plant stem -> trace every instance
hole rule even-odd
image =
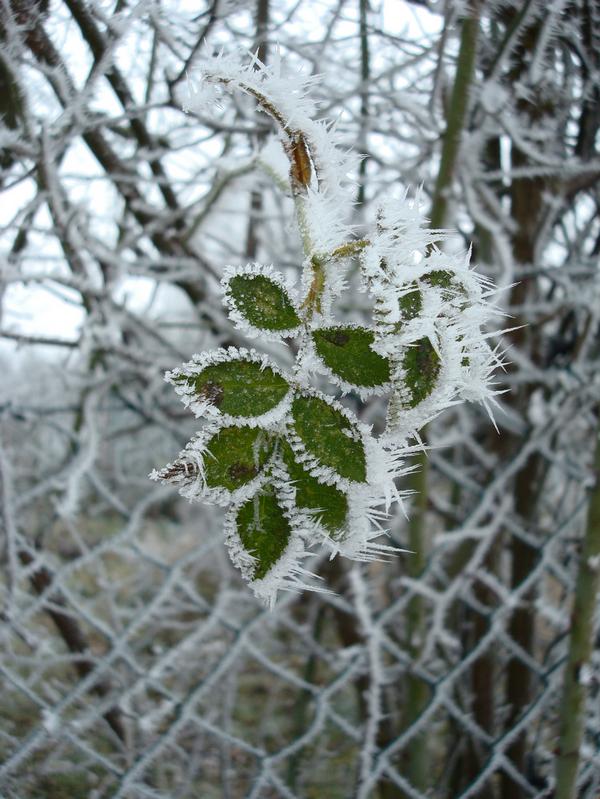
[[[447,223],[448,209],[448,193],[454,177],[462,131],[465,127],[470,89],[473,81],[479,26],[479,1],[475,0],[471,9],[471,13],[463,22],[455,76],[443,143],[439,170],[436,182],[431,212],[431,228],[436,229],[441,228]],[[429,468],[426,453],[421,451],[416,458],[418,469],[411,478],[410,488],[418,494],[409,526],[409,547],[416,553],[409,561],[409,572],[412,577],[420,574],[425,566],[428,546],[426,523],[426,511],[428,503]],[[407,751],[407,764],[411,783],[417,790],[425,790],[429,774],[426,737],[419,735],[412,740]],[[408,648],[413,660],[418,659],[426,622],[423,598],[415,595],[409,603],[407,617],[407,634]],[[407,700],[404,715],[404,728],[410,727],[422,712],[429,698],[429,689],[423,681],[409,675],[407,689]],[[426,442],[424,429],[421,435]]]
[[[413,475],[411,488],[417,492],[409,524],[409,549],[415,554],[408,556],[408,572],[410,577],[418,579],[426,566],[426,556],[429,545],[425,520],[428,494],[427,455],[423,451],[417,455],[419,470]],[[425,607],[422,596],[415,594],[408,603],[406,624],[407,650],[413,663],[418,660],[422,648],[426,622]],[[406,764],[407,776],[414,788],[421,790],[426,789],[428,772],[426,740],[422,733],[411,739],[407,749]],[[417,719],[424,708],[430,696],[429,688],[419,677],[409,674],[407,678],[407,686],[405,715],[405,727],[409,727]]]
[[[308,707],[313,698],[309,691],[304,690],[298,696],[292,714],[295,737],[300,737],[305,731],[308,714]],[[288,764],[288,785],[296,793],[300,767],[304,754],[303,750],[299,749],[291,757]],[[315,680],[318,664],[317,656],[312,652],[307,658],[304,669],[303,680],[312,684]],[[319,643],[323,632],[325,605],[320,605],[317,611],[313,626],[313,639],[315,643]]]
[[[455,78],[450,103],[439,168],[431,212],[431,227],[435,229],[443,227],[447,223],[448,209],[448,193],[455,173],[457,157],[462,133],[465,127],[470,89],[474,76],[480,13],[479,1],[475,0],[471,7],[471,14],[463,21]]]
[[[600,436],[596,445],[594,469],[596,480],[591,496],[576,584],[575,600],[571,616],[568,659],[565,673],[560,717],[559,752],[556,764],[556,784],[555,799],[576,799],[576,781],[584,729],[587,688],[586,672],[589,668],[593,646],[595,609],[600,588]]]
[[[263,210],[263,202],[261,190],[255,189],[251,192],[249,215],[246,236],[246,257],[250,260],[256,259],[258,247],[257,228],[259,218]],[[269,0],[257,0],[255,15],[256,30],[254,48],[257,53],[258,58],[263,64],[267,64],[268,54],[268,42],[267,38],[270,13]],[[262,145],[266,137],[266,131],[258,134],[258,144]]]
[[[369,121],[369,97],[370,63],[367,18],[368,0],[359,0],[361,71],[361,88],[360,95],[361,99],[360,118],[360,137],[361,159],[359,169],[359,184],[356,203],[358,207],[363,206],[365,199],[365,183],[368,157],[366,153],[367,145],[367,136]]]

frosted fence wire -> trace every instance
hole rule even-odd
[[[477,497],[465,526],[440,537],[419,580],[403,578],[403,561],[352,567],[339,595],[284,595],[272,613],[258,606],[225,559],[217,522],[207,510],[183,508],[183,525],[154,513],[163,491],[136,492],[123,516],[113,515],[110,530],[95,530],[85,516],[71,522],[68,533],[51,513],[52,487],[32,498],[15,491],[15,471],[3,451],[3,495],[12,499],[4,517],[15,531],[17,552],[26,544],[12,517],[47,516],[46,539],[57,543],[26,566],[18,561],[10,583],[4,583],[4,619],[1,669],[3,712],[1,785],[5,795],[18,798],[70,789],[72,796],[299,796],[328,791],[327,796],[369,796],[384,783],[394,784],[408,796],[427,795],[411,787],[406,775],[406,753],[412,741],[424,735],[430,742],[431,770],[441,795],[447,796],[453,759],[467,742],[483,754],[480,774],[456,796],[475,796],[494,785],[503,770],[532,797],[548,795],[540,784],[551,778],[568,597],[572,590],[569,562],[586,502],[575,486],[550,498],[538,533],[521,529],[511,514],[504,473]],[[469,683],[474,665],[488,657],[500,696],[508,658],[517,656],[531,673],[532,699],[510,731],[484,730],[474,721]],[[501,567],[492,575],[485,566],[507,523],[514,525],[513,534],[537,538],[537,565],[525,582],[511,591]],[[511,611],[522,602],[537,602],[538,647],[533,655],[519,651],[508,630]],[[422,598],[427,619],[419,659],[412,663],[402,639],[408,605],[414,595]],[[431,688],[430,698],[419,718],[405,730],[400,726],[408,674],[415,674]],[[69,652],[48,615],[51,609],[62,611],[80,626],[90,646],[83,654]],[[528,730],[530,771],[517,774],[505,752],[521,728]],[[457,613],[473,624],[477,614],[486,620],[487,631],[470,647],[468,627],[455,624]],[[51,581],[40,594],[32,590],[31,577],[44,563],[52,572]],[[591,754],[585,759],[581,785],[592,785],[597,766]],[[457,576],[449,577],[453,559],[466,542],[472,543]],[[122,741],[105,719],[116,707],[125,734]],[[83,659],[93,662],[93,671],[79,679],[76,664]],[[340,616],[353,631],[350,646],[340,631]],[[590,734],[595,734],[596,717],[590,716]],[[549,431],[534,444],[544,448]],[[480,598],[483,585],[489,602]],[[388,736],[382,746],[382,725]]]
[[[222,519],[214,509],[188,505],[146,475],[174,457],[194,430],[194,423],[163,383],[162,374],[208,346],[244,343],[228,324],[215,288],[224,264],[242,261],[251,189],[259,184],[264,202],[261,235],[265,261],[295,269],[300,251],[289,230],[290,204],[262,178],[249,178],[257,141],[265,128],[243,97],[220,119],[192,118],[181,113],[186,62],[208,24],[221,42],[252,46],[253,8],[223,4],[222,17],[188,15],[177,3],[121,3],[121,17],[105,2],[86,4],[102,36],[103,53],[93,58],[73,16],[82,3],[30,3],[26,17],[7,22],[23,4],[0,0],[2,82],[15,75],[25,101],[22,128],[2,127],[2,186],[1,338],[11,346],[0,351],[0,527],[2,534],[0,685],[0,794],[7,799],[144,799],[202,799],[499,797],[503,779],[523,796],[551,797],[562,674],[579,544],[586,518],[597,363],[593,358],[593,323],[580,362],[565,364],[564,341],[555,335],[555,359],[542,368],[525,348],[510,354],[516,368],[505,380],[513,395],[538,380],[532,404],[506,406],[499,416],[500,438],[479,409],[453,408],[431,430],[428,556],[423,573],[409,578],[409,554],[367,567],[322,560],[313,564],[332,594],[283,594],[272,613],[258,605],[227,559],[221,537]],[[327,77],[320,93],[351,145],[368,134],[374,151],[367,172],[374,198],[392,183],[430,184],[439,141],[441,16],[430,32],[418,27],[390,34],[378,16],[372,23],[372,52],[381,54],[371,100],[378,113],[370,131],[361,128],[357,25],[350,4],[329,4],[316,41],[314,4],[272,3],[284,53]],[[475,135],[460,165],[461,213],[491,233],[496,248],[486,273],[505,286],[520,278],[539,281],[539,298],[509,312],[532,323],[570,309],[598,311],[597,262],[583,247],[596,234],[589,196],[565,212],[560,236],[540,239],[540,263],[514,266],[510,224],[493,183],[510,179],[505,169],[484,173]],[[554,130],[530,143],[528,131],[502,115],[503,87],[490,80],[483,93],[483,136],[501,129],[540,160],[513,173],[581,178],[591,165],[578,155],[563,162],[560,142],[539,153]],[[577,796],[596,799],[600,786],[597,649],[591,671]],[[515,507],[514,479],[536,461],[534,513],[525,522]],[[506,687],[509,664],[519,663],[531,689],[524,705],[513,708]],[[518,539],[533,557],[524,581],[512,587],[510,547]],[[557,9],[535,1],[527,7],[545,21],[540,48],[552,46]],[[527,652],[515,641],[513,623],[519,610],[533,625],[533,647]],[[407,725],[411,689],[425,685],[426,702]],[[425,746],[427,787],[416,785],[411,767]],[[394,543],[407,546],[407,522],[400,513],[391,526]],[[113,63],[131,93],[115,106]],[[142,144],[126,125],[134,118],[153,134]],[[524,767],[515,767],[511,748],[525,734]],[[499,76],[521,38],[516,35],[494,67]],[[420,636],[408,641],[409,617],[420,613]],[[375,403],[367,409],[370,423],[381,418]],[[541,54],[528,76],[540,78]]]

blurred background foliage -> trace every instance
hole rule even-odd
[[[9,799],[80,797],[269,799],[273,797],[501,799],[595,797],[600,793],[598,649],[594,623],[600,563],[600,492],[598,488],[600,175],[600,4],[595,0],[411,0],[270,0],[177,2],[166,0],[0,0],[0,456],[2,555],[0,790]],[[256,165],[273,131],[250,97],[237,95],[202,113],[184,111],[197,57],[221,48],[255,50],[266,63],[280,56],[285,69],[322,76],[314,89],[322,116],[335,121],[345,145],[365,155],[353,177],[355,230],[374,219],[380,197],[421,187],[432,225],[456,230],[450,248],[473,248],[473,261],[501,290],[496,299],[513,331],[489,334],[511,364],[498,378],[497,432],[481,406],[455,406],[427,428],[428,455],[415,456],[421,470],[401,487],[418,491],[391,524],[391,542],[415,552],[366,566],[317,559],[311,564],[334,594],[283,594],[271,613],[257,603],[226,559],[218,510],[188,504],[147,480],[147,472],[173,458],[194,431],[194,421],[163,382],[163,373],[204,348],[242,343],[222,309],[217,285],[225,265],[260,260],[297,277],[302,259],[290,201]],[[369,317],[363,294],[346,292],[338,311],[353,322]],[[362,410],[364,420],[381,425],[384,408],[378,399]],[[268,351],[283,363],[284,351],[271,344]]]

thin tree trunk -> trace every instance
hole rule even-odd
[[[556,763],[556,799],[575,799],[577,795],[577,776],[584,730],[588,678],[595,631],[595,614],[600,586],[600,436],[596,442],[595,463],[595,485],[591,494],[589,509],[576,582],[575,599],[571,617],[568,658],[565,673],[560,717],[558,757]]]
[[[456,71],[431,212],[431,226],[436,229],[444,226],[448,220],[448,196],[455,176],[457,159],[462,135],[466,122],[469,97],[474,75],[479,25],[480,6],[478,0],[472,4],[469,16],[463,21]],[[409,525],[409,546],[416,554],[408,558],[408,566],[410,577],[419,577],[425,565],[429,546],[426,519],[428,503],[429,468],[426,453],[422,452],[416,458],[418,469],[412,477],[410,488],[417,493]],[[406,762],[407,773],[411,783],[416,789],[424,791],[428,785],[430,771],[427,738],[424,734],[412,739],[407,749]],[[407,647],[413,661],[418,660],[425,633],[426,621],[425,609],[422,597],[416,596],[410,600],[407,613]],[[402,728],[407,729],[415,722],[429,700],[429,687],[419,678],[408,675],[405,705]]]
[[[516,265],[524,266],[534,262],[536,242],[543,205],[544,181],[537,179],[518,179],[513,181],[511,192],[511,214],[517,228],[513,240],[513,253]],[[544,459],[539,452],[533,451],[515,477],[514,492],[515,500],[514,509],[517,517],[525,528],[535,516],[539,486],[544,469]],[[532,673],[528,665],[519,656],[512,656],[507,664],[506,701],[509,708],[504,727],[508,731],[515,725],[530,702]],[[519,606],[514,610],[509,625],[509,634],[521,651],[532,653],[534,643],[535,623],[533,604],[535,588],[522,596]],[[538,550],[518,536],[506,531],[511,537],[511,589],[517,589],[534,568],[539,556]],[[526,772],[527,733],[523,730],[508,747],[507,752],[515,767],[522,774]],[[501,786],[501,799],[524,799],[525,794],[506,773],[502,771]],[[511,335],[513,346],[531,352],[535,350],[534,333],[521,328]],[[522,282],[513,290],[511,301],[516,307],[522,306],[529,292],[529,284]],[[527,409],[532,389],[529,385],[515,396],[515,404],[518,409]],[[527,157],[514,146],[512,153],[512,161],[515,168],[527,165]],[[515,449],[501,444],[500,450]]]
[[[432,228],[440,228],[448,223],[448,197],[455,174],[457,157],[466,120],[470,93],[474,77],[479,29],[480,1],[476,0],[471,4],[470,12],[463,22],[456,72],[448,113],[447,122],[439,169],[435,187],[430,223]]]
[[[261,191],[255,189],[251,191],[249,216],[246,235],[246,258],[255,259],[257,255],[259,241],[257,235],[257,223],[263,208],[263,200]],[[266,65],[268,58],[268,44],[267,35],[270,15],[269,0],[257,0],[256,11],[256,33],[254,47],[260,61]],[[259,134],[258,139],[259,146],[264,140],[265,134]]]
[[[68,650],[77,658],[72,662],[81,680],[89,676],[96,668],[94,661],[90,656],[90,649],[89,644],[77,620],[69,610],[66,601],[60,592],[57,590],[50,594],[43,608],[50,618]],[[54,575],[46,566],[40,566],[31,573],[29,579],[33,588],[38,595],[42,595],[54,584]],[[103,717],[116,735],[122,742],[126,744],[126,733],[122,713],[119,707],[115,705],[104,712]],[[110,684],[104,680],[97,680],[89,690],[102,698],[108,696],[111,690]],[[18,554],[19,559],[24,566],[30,566],[34,560],[33,556],[26,550],[20,550]]]
[[[496,728],[497,662],[496,653],[490,648],[477,658],[470,671],[472,707],[464,707],[467,712],[471,709],[476,725],[493,737]],[[464,748],[457,758],[450,782],[451,789],[450,796],[459,795],[462,790],[478,776],[488,752],[470,735]],[[466,605],[459,621],[463,628],[457,627],[457,635],[462,641],[465,655],[476,647],[489,630],[488,617]],[[491,265],[494,259],[493,240],[488,230],[477,224],[474,234],[474,257],[476,264]],[[455,579],[462,573],[472,554],[475,544],[466,541],[458,548],[452,567],[452,575]],[[485,155],[485,169],[491,171],[499,170],[501,165],[499,137],[494,137],[487,143]],[[482,606],[492,609],[497,601],[495,593],[479,579],[473,585],[473,594]],[[492,544],[482,566],[488,573],[497,574],[501,551],[500,540]],[[453,722],[449,735],[449,755],[455,750],[457,737],[463,733]],[[461,489],[457,482],[453,488],[454,505],[458,508],[461,497]],[[489,785],[489,799],[496,795],[495,786]],[[479,481],[483,484],[492,476],[486,472]]]
[[[361,86],[360,97],[361,101],[360,114],[359,146],[361,157],[359,169],[359,182],[356,205],[360,208],[365,203],[365,185],[368,159],[367,150],[367,134],[369,122],[369,97],[370,63],[368,32],[367,22],[368,0],[359,0],[360,39]]]

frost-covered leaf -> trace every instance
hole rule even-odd
[[[268,477],[267,466],[274,449],[275,437],[258,426],[221,426],[214,423],[207,426],[190,440],[174,462],[150,474],[151,478],[177,486],[180,494],[191,501],[201,501],[225,506],[252,496]]]
[[[225,363],[209,366],[198,375],[188,379],[198,397],[207,400],[223,413],[233,416],[247,417],[260,415],[270,410],[277,405],[289,390],[289,386],[283,378],[268,367],[262,368],[258,364],[240,359]]]
[[[414,283],[415,289],[402,295],[399,299],[400,314],[402,319],[406,321],[413,319],[421,312],[423,305],[423,298],[421,290],[417,287]]]
[[[406,286],[399,287],[379,285],[379,292],[375,297],[375,301],[373,313],[377,334],[376,338],[381,339],[381,335],[404,333],[407,325],[421,315],[424,309],[424,296],[420,283],[414,281]]]
[[[178,392],[197,415],[223,415],[235,418],[246,418],[259,417],[272,411],[289,392],[289,385],[274,365],[270,365],[266,358],[246,351],[231,349],[207,353],[184,367],[167,374],[166,379],[173,384]]]
[[[345,493],[335,487],[321,483],[297,462],[292,449],[286,441],[280,441],[280,450],[287,472],[293,484],[296,505],[300,508],[312,511],[312,515],[333,535],[337,533],[344,527],[348,511],[348,502]]]
[[[414,407],[428,397],[435,387],[441,366],[441,359],[428,338],[423,338],[408,347],[402,361],[402,368],[404,375],[404,381],[409,407]]]
[[[281,334],[293,335],[301,322],[293,299],[282,275],[269,268],[255,264],[226,274],[223,283],[225,301],[232,319],[242,328],[247,327],[253,332],[267,331]]]
[[[451,287],[453,275],[449,270],[434,270],[425,275],[424,279],[432,286],[447,289]]]
[[[367,468],[365,448],[359,432],[343,412],[329,401],[320,397],[304,395],[296,397],[292,404],[293,428],[304,450],[320,464],[331,469],[339,476],[357,482],[367,482]]]
[[[273,440],[260,428],[231,426],[220,429],[207,443],[204,458],[204,474],[206,485],[211,488],[223,487],[231,492],[254,479],[267,461],[273,450]]]
[[[290,523],[286,517],[272,486],[267,486],[255,496],[242,504],[236,514],[235,522],[238,534],[243,547],[255,560],[255,564],[253,568],[253,579],[257,580],[263,578],[282,556],[288,544],[292,530]]]
[[[388,360],[374,351],[371,347],[374,341],[374,332],[364,327],[336,326],[313,330],[312,336],[316,352],[332,373],[348,384],[365,388],[375,388],[390,381],[390,366]]]

